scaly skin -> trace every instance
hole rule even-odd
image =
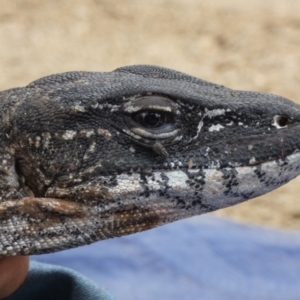
[[[299,174],[300,158],[300,106],[285,98],[269,94],[231,90],[175,71],[153,66],[130,66],[107,73],[73,72],[54,75],[37,80],[26,87],[2,91],[0,97],[0,256],[36,254],[51,252],[86,244],[99,240],[134,233],[177,220],[227,207],[264,194],[284,184]]]

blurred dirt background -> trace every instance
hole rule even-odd
[[[0,0],[0,65],[1,69],[0,90],[18,86],[23,86],[40,77],[54,73],[75,70],[110,71],[120,66],[134,64],[153,64],[172,68],[217,83],[236,89],[263,91],[278,94],[300,102],[299,90],[300,80],[300,0],[294,0],[154,0],[150,1],[136,0],[46,0]],[[283,228],[300,229],[300,177],[274,192],[243,204],[216,213],[236,219],[235,220]]]

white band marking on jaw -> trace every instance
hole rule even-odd
[[[150,175],[146,176],[147,180],[141,183],[140,174],[125,174],[116,176],[118,185],[110,189],[111,195],[116,197],[123,194],[132,193],[136,194],[143,191],[146,185],[151,195],[147,198],[146,202],[157,200],[157,192],[167,186],[167,191],[168,195],[175,198],[177,196],[182,198],[188,203],[200,199],[204,204],[208,204],[218,208],[227,207],[245,201],[245,195],[249,195],[249,199],[259,196],[279,187],[280,186],[299,175],[300,171],[300,151],[287,157],[285,165],[276,160],[263,163],[258,166],[250,166],[231,168],[225,168],[224,170],[230,171],[234,169],[236,171],[233,179],[237,184],[230,185],[230,190],[226,185],[231,179],[225,179],[222,170],[218,169],[203,169],[199,176],[203,178],[205,184],[200,185],[201,188],[196,196],[195,193],[195,187],[188,184],[189,180],[186,171],[178,170],[174,170],[163,172],[154,172]],[[159,196],[159,201],[170,201],[170,199],[163,196]],[[191,169],[187,172],[194,174],[201,170],[197,169]],[[263,174],[260,178],[257,174],[259,170]],[[278,174],[281,174],[279,178]]]

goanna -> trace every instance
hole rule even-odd
[[[33,82],[26,87],[7,90],[0,93],[0,256],[38,254],[56,251],[145,230],[180,219],[209,212],[236,204],[268,192],[286,183],[300,173],[300,106],[282,97],[264,93],[237,91],[201,80],[182,73],[160,67],[141,65],[120,68],[108,73],[74,72],[52,75]]]

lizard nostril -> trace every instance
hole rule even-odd
[[[281,116],[277,115],[274,118],[274,123],[272,124],[276,126],[274,127],[281,128],[286,127],[289,123],[289,118],[285,116]]]

